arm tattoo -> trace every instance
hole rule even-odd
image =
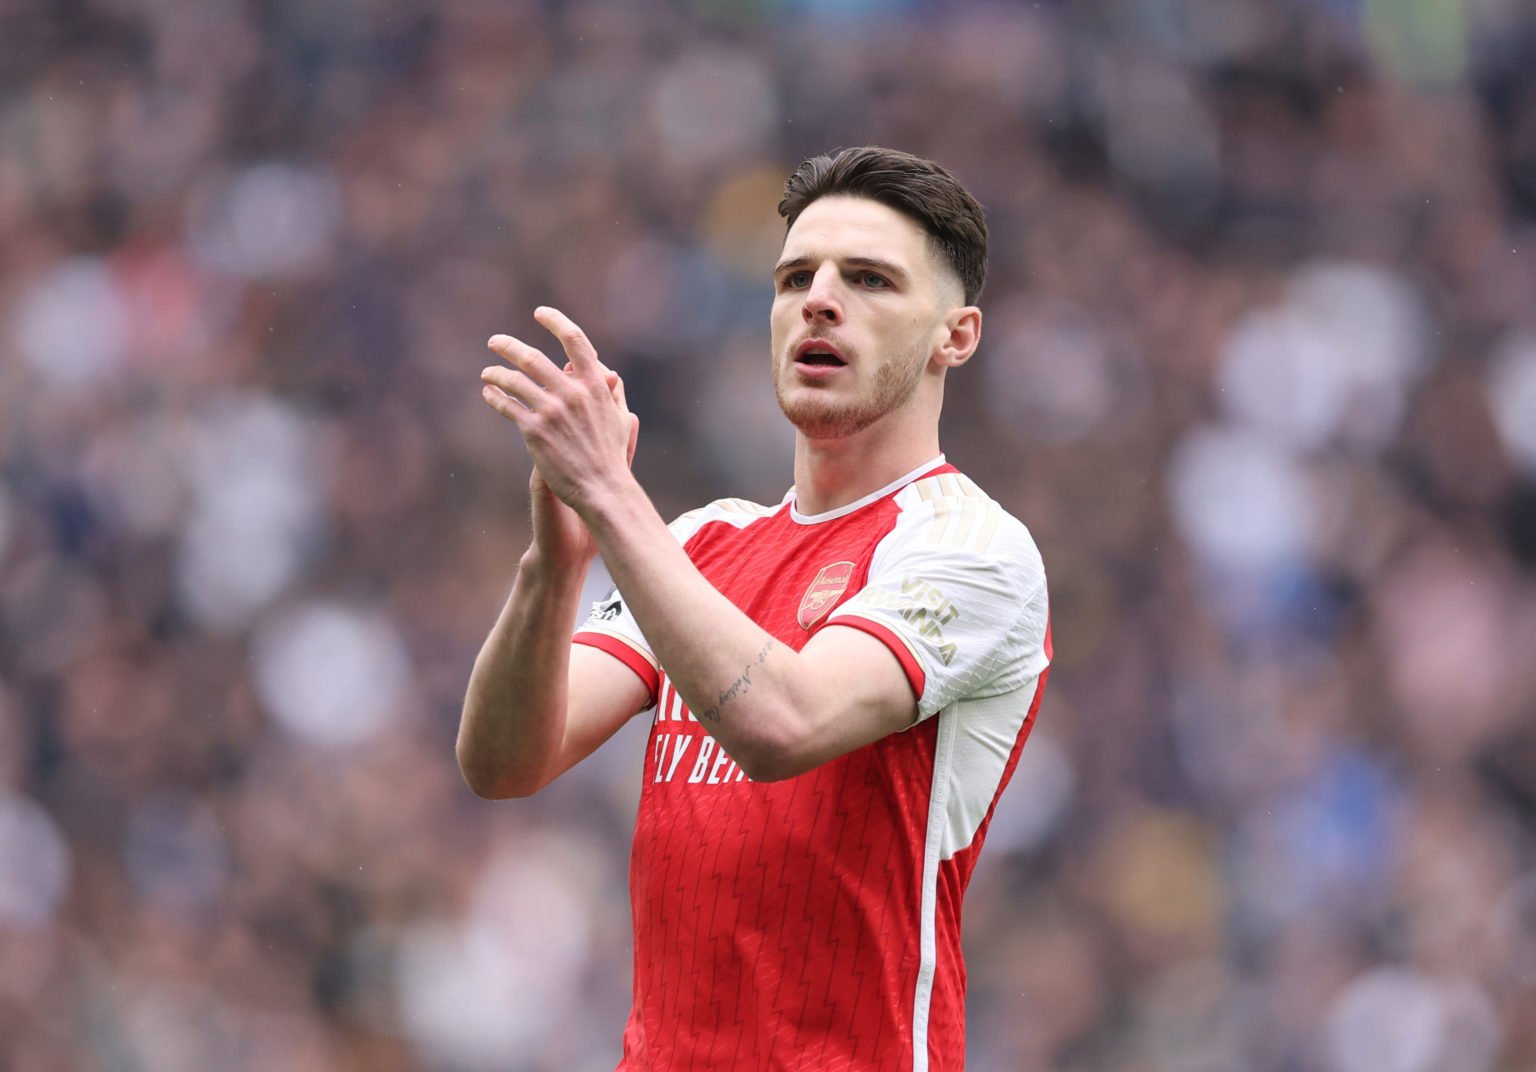
[[[744,668],[742,674],[729,686],[718,693],[716,703],[700,713],[699,718],[718,724],[721,720],[722,710],[727,703],[744,693],[751,687],[751,672],[753,667],[764,663],[769,652],[775,646],[773,641],[769,640],[756,655],[755,659]]]

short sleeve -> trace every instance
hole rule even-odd
[[[923,502],[881,542],[873,557],[866,586],[837,609],[826,623],[858,628],[884,641],[901,662],[918,698],[920,718],[927,718],[961,698],[978,699],[1019,690],[1048,666],[1047,641],[1048,605],[1044,569],[1037,548],[1023,525],[989,501],[990,518],[977,511],[978,523],[964,540],[946,537],[959,534],[943,510]]]
[[[660,684],[660,667],[651,647],[619,590],[615,588],[607,597],[594,604],[590,613],[574,634],[572,642],[599,648],[623,662],[642,679],[654,704]],[[763,508],[737,500],[722,500],[682,515],[669,524],[668,529],[681,545],[685,545],[704,524],[720,517],[741,519],[752,515],[749,507],[760,512]]]
[[[623,662],[641,678],[653,704],[659,685],[659,668],[653,652],[616,587],[606,598],[593,604],[590,614],[573,635],[573,643],[582,644],[603,650]]]

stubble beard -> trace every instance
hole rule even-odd
[[[801,384],[792,399],[786,389],[786,378],[794,375],[792,365],[787,366],[784,375],[774,374],[774,384],[778,404],[787,418],[802,434],[813,439],[834,439],[848,437],[864,430],[911,399],[918,387],[925,363],[920,357],[919,347],[915,347],[901,360],[882,364],[875,373],[872,389],[867,396],[845,399],[836,398],[829,389]],[[851,365],[858,361],[857,354],[849,354]]]

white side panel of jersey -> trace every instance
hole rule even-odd
[[[951,762],[944,774],[950,782],[944,795],[947,803],[940,846],[940,858],[947,861],[971,844],[998,794],[1003,774],[1036,695],[1039,679],[1036,675],[1020,691],[981,699],[958,701],[943,717],[955,723],[957,729]]]
[[[928,1029],[933,987],[937,964],[937,881],[946,828],[945,816],[949,806],[949,793],[953,787],[954,751],[958,725],[955,720],[944,718],[938,724],[932,787],[926,828],[921,885],[920,920],[920,962],[914,994],[913,1019],[913,1072],[927,1072],[929,1065]]]
[[[1049,663],[1044,648],[1048,609],[1043,563],[1028,530],[962,474],[946,473],[918,480],[897,495],[900,512],[895,527],[875,549],[866,587],[831,615],[830,621],[852,616],[880,624],[897,636],[923,668],[924,680],[918,710],[922,719],[940,713],[925,839],[921,887],[920,964],[913,999],[913,1071],[927,1072],[929,1016],[937,967],[937,883],[941,863],[972,843],[998,793],[1003,774],[1032,704],[1040,676]]]
[[[577,632],[593,632],[610,636],[622,642],[642,656],[654,667],[658,665],[652,650],[619,591],[616,587],[608,597],[593,604],[589,616],[577,628]],[[723,499],[681,515],[667,527],[682,546],[707,523],[719,521],[740,528],[771,515],[779,509],[738,499]]]
[[[914,482],[896,497],[901,511],[894,528],[875,549],[866,587],[831,614],[829,624],[851,615],[885,626],[903,641],[923,668],[925,681],[919,705],[920,718],[929,717],[961,698],[974,699],[1019,691],[1049,665],[1043,648],[1048,611],[1043,563],[1028,530],[962,475],[942,474]]]

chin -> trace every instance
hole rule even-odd
[[[829,399],[813,397],[788,397],[781,391],[778,396],[779,405],[788,420],[802,434],[811,439],[838,439],[856,434],[877,421],[885,413],[873,407],[844,403],[840,404]]]
[[[836,439],[854,435],[910,402],[918,390],[922,368],[921,360],[914,358],[905,362],[890,362],[878,367],[871,383],[856,381],[836,390],[831,384],[816,385],[799,382],[790,371],[775,378],[775,391],[780,408],[793,425],[809,439]]]

